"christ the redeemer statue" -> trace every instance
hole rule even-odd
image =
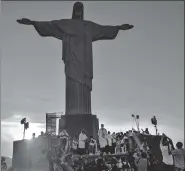
[[[93,69],[92,42],[99,40],[105,40],[114,39],[117,35],[119,30],[128,30],[134,27],[128,24],[125,24],[118,26],[99,25],[91,21],[84,20],[84,8],[82,2],[75,2],[73,9],[72,19],[65,19],[49,21],[33,21],[25,18],[17,20],[18,23],[28,25],[33,25],[36,30],[40,36],[45,37],[54,37],[63,41],[63,54],[62,58],[65,65],[66,85],[66,114],[91,114],[91,93],[92,89]]]

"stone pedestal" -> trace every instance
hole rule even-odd
[[[99,128],[99,121],[96,115],[88,114],[78,114],[74,115],[63,115],[59,121],[59,132],[64,129],[66,129],[70,136],[73,137],[76,135],[78,136],[82,129],[84,129],[87,133],[88,136],[94,136],[92,137],[97,138],[97,132]]]
[[[30,158],[29,148],[30,150],[30,144],[29,140],[20,140],[18,141],[14,141],[13,144],[13,152],[12,165],[13,167],[22,168],[30,168],[31,165]]]
[[[49,138],[50,137],[44,138],[46,137],[37,137],[39,138],[28,140],[13,141],[13,152],[12,165],[13,167],[18,169],[19,170],[27,171],[28,170],[34,167],[33,166],[38,167],[41,165],[45,167],[46,166],[48,165],[48,161],[46,157],[47,153],[43,153],[44,151],[46,152],[48,146]]]

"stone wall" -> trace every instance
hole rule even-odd
[[[161,136],[146,135],[142,135],[141,133],[140,137],[141,141],[145,138],[149,146],[153,148],[151,148],[152,153],[155,157],[157,160],[162,161],[163,158],[162,155],[160,148],[160,144]]]
[[[80,114],[76,115],[66,115],[62,116],[62,117],[59,121],[59,131],[66,129],[70,136],[73,137],[76,135],[78,136],[80,133],[83,128],[86,132],[88,136],[94,136],[92,137],[97,138],[97,132],[99,128],[99,122],[97,117],[95,116],[97,115],[85,114]]]
[[[13,146],[13,153],[12,166],[18,168],[30,168],[37,163],[41,156],[41,155],[45,153],[46,155],[46,151],[48,144],[48,139],[47,139],[41,137],[34,139],[30,140],[26,140],[14,141]]]

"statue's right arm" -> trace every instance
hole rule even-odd
[[[54,37],[58,39],[62,40],[62,37],[64,32],[61,31],[63,30],[58,29],[57,26],[58,24],[59,26],[60,20],[50,21],[33,21],[29,19],[23,18],[24,19],[20,19],[16,21],[20,24],[29,25],[33,25],[36,30],[40,36],[45,37]]]
[[[33,25],[34,21],[31,20],[26,18],[21,18],[23,19],[19,19],[16,21],[20,24],[29,25]]]

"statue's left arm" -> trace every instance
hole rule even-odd
[[[118,26],[102,25],[97,24],[92,22],[90,22],[90,28],[92,36],[92,41],[103,40],[108,40],[115,39],[117,35],[120,30],[128,30],[133,28],[134,26],[128,24],[124,24],[119,26],[118,24]]]

